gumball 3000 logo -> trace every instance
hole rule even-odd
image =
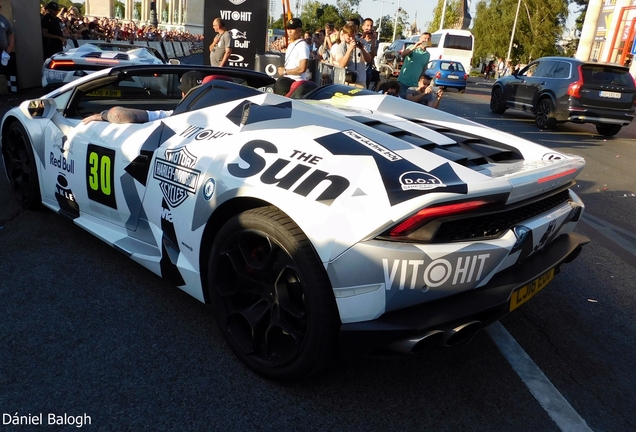
[[[446,186],[440,179],[430,173],[414,171],[410,171],[402,174],[400,177],[400,183],[403,190],[429,190]]]

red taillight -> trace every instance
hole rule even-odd
[[[548,182],[573,173],[576,172],[576,168],[572,168],[572,169],[556,174],[550,176],[544,177],[538,180],[537,183],[541,184],[542,183]]]
[[[464,74],[464,80],[467,80],[468,78],[468,74]]]
[[[423,209],[402,222],[391,230],[389,234],[391,236],[405,236],[427,223],[431,220],[436,218],[445,217],[464,212],[471,211],[491,203],[490,202],[480,200],[437,206]]]
[[[441,72],[439,71],[435,74],[435,78],[439,78],[437,79],[441,78]]]
[[[51,69],[54,69],[65,66],[73,66],[74,62],[71,60],[52,60],[48,67]]]
[[[579,98],[580,98],[580,91],[583,84],[584,84],[583,79],[583,74],[581,66],[578,66],[578,69],[579,79],[568,86],[567,94],[572,97]]]

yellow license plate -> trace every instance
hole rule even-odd
[[[86,94],[87,96],[94,97],[121,97],[121,90],[107,89],[98,89],[100,90],[95,90]]]
[[[555,270],[552,269],[530,283],[514,291],[511,297],[509,311],[512,311],[526,302],[540,291],[553,279]]]

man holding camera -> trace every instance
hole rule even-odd
[[[406,90],[411,87],[417,87],[420,76],[424,74],[428,63],[430,59],[430,54],[425,48],[430,45],[431,34],[427,32],[421,35],[417,43],[404,49],[402,53],[403,60],[403,64],[398,77],[398,81],[401,85],[401,89],[400,97],[406,98]]]
[[[333,64],[341,67],[346,68],[346,77],[345,81],[347,84],[362,88],[366,88],[366,64],[371,61],[371,54],[365,50],[364,45],[358,36],[355,24],[349,21],[342,29],[341,34],[342,42],[338,45],[333,47],[331,54]]]
[[[379,72],[375,69],[374,60],[377,55],[377,51],[379,43],[377,38],[377,34],[373,29],[374,21],[370,18],[365,18],[362,24],[362,35],[361,39],[365,49],[371,56],[371,60],[367,62],[366,71],[366,87],[368,89],[372,81],[374,86],[378,84],[380,80]]]

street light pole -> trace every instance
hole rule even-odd
[[[515,18],[512,31],[509,47],[507,56],[506,61],[511,61],[511,52],[513,44],[514,36],[515,34],[518,17],[521,3],[521,0],[518,0],[518,5],[516,11]]]
[[[445,16],[447,4],[447,2],[448,1],[444,0],[443,6],[442,13],[440,21],[440,26],[439,30],[442,30],[444,27]]]
[[[394,24],[393,37],[391,42],[395,41],[396,36],[397,26],[398,15],[401,9],[400,6],[400,0],[398,0],[398,6],[395,15]]]
[[[381,32],[382,26],[381,28],[382,23],[383,13],[383,9],[384,3],[388,3],[393,4],[395,3],[393,1],[381,0],[372,0],[375,1],[379,1],[382,3],[381,8],[381,12],[378,24],[378,34],[380,38],[382,30]]]

